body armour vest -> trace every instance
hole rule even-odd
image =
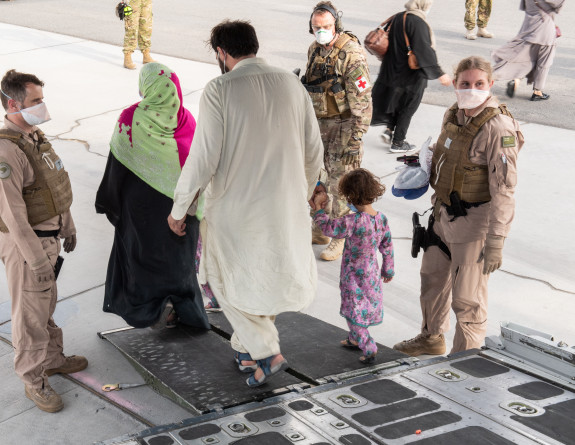
[[[0,138],[11,140],[24,152],[33,169],[35,177],[35,182],[29,186],[23,188],[23,197],[27,211],[29,224],[33,226],[65,212],[69,209],[72,203],[72,191],[69,177],[63,166],[62,162],[53,149],[51,145],[45,138],[42,132],[38,130],[39,141],[35,144],[25,140],[22,134],[11,130],[0,130]],[[0,232],[8,233],[8,228],[0,218]]]
[[[316,42],[304,77],[302,81],[311,98],[315,113],[318,118],[334,117],[339,116],[349,111],[349,105],[346,98],[343,75],[346,52],[342,48],[351,40],[358,41],[356,37],[347,33],[342,33],[337,39],[331,52],[325,56],[320,56],[321,46]]]
[[[432,159],[430,183],[436,194],[437,200],[449,206],[452,205],[450,198],[451,192],[456,192],[460,200],[471,204],[490,201],[491,197],[489,191],[488,166],[472,163],[468,157],[473,140],[481,128],[487,121],[500,114],[512,116],[504,105],[494,108],[486,108],[478,115],[473,118],[465,125],[458,125],[456,114],[458,110],[457,103],[450,108],[448,117],[437,142]]]

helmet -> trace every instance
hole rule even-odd
[[[131,7],[126,3],[122,1],[116,7],[116,15],[121,19],[119,20],[124,20],[124,18],[129,16],[132,15],[133,11]]]

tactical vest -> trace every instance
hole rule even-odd
[[[51,145],[45,138],[43,133],[38,129],[39,140],[37,144],[27,141],[21,133],[6,129],[0,131],[0,139],[8,139],[15,143],[25,154],[33,169],[36,181],[31,185],[23,188],[23,198],[26,205],[28,220],[31,227],[69,210],[72,203],[72,191],[69,177],[63,166],[62,162],[53,149]],[[8,233],[8,228],[0,218],[0,232]]]
[[[483,125],[492,118],[500,114],[512,117],[504,104],[496,108],[485,108],[480,114],[473,118],[466,124],[461,126],[457,124],[457,115],[458,107],[456,103],[449,109],[449,113],[433,154],[431,168],[430,185],[435,191],[438,200],[448,206],[452,205],[450,196],[455,190],[460,200],[470,204],[491,201],[491,196],[489,191],[488,166],[472,163],[468,157],[473,140]]]
[[[325,57],[319,55],[321,47],[317,42],[313,51],[304,77],[302,81],[311,98],[315,112],[316,117],[320,118],[340,116],[349,112],[350,109],[346,97],[343,74],[344,74],[344,62],[346,58],[346,52],[342,49],[351,39],[359,43],[356,37],[348,33],[342,33],[337,39],[331,52]]]

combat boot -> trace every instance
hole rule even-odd
[[[494,34],[490,32],[485,28],[478,27],[477,37],[489,38],[493,38],[494,36]]]
[[[414,357],[425,354],[430,355],[443,355],[446,351],[445,340],[443,334],[435,335],[425,334],[421,333],[414,338],[400,342],[394,345],[393,348],[394,349]]]
[[[345,239],[337,239],[333,238],[328,246],[320,253],[320,258],[326,261],[333,261],[341,257],[344,249]]]
[[[476,40],[477,36],[477,35],[474,30],[475,29],[470,29],[472,30],[467,30],[466,35],[466,39],[471,40]]]
[[[331,239],[331,238],[324,235],[321,230],[317,227],[313,227],[312,232],[312,244],[324,245],[330,243]]]
[[[131,56],[132,52],[126,52],[128,53],[124,53],[124,67],[127,69],[134,70],[136,69],[136,65],[133,63],[132,58]]]
[[[54,391],[48,383],[45,383],[43,388],[34,388],[27,385],[25,387],[25,393],[26,397],[33,401],[39,409],[43,410],[43,411],[52,413],[60,411],[64,405],[61,396]]]
[[[81,356],[71,355],[73,356],[67,356],[65,361],[62,365],[57,368],[49,369],[45,370],[45,375],[50,376],[58,373],[63,374],[69,374],[81,371],[85,369],[88,365],[88,361],[85,357]]]
[[[153,60],[150,54],[150,50],[148,49],[142,51],[143,55],[143,64],[151,63],[155,62],[154,58]]]

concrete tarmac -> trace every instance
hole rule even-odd
[[[194,2],[179,0],[154,0],[154,24],[152,40],[153,53],[215,64],[214,54],[206,49],[205,43],[213,26],[223,19],[249,19],[256,28],[260,41],[260,54],[274,64],[292,70],[298,67],[305,69],[307,49],[314,38],[308,32],[308,20],[316,0],[296,0],[280,3],[263,0],[221,0],[209,2]],[[0,2],[0,22],[60,33],[92,41],[98,41],[121,46],[123,41],[123,23],[115,16],[114,9],[117,2],[96,2],[89,0],[15,0],[11,2]],[[568,1],[557,18],[557,23],[563,30],[563,36],[559,39],[555,61],[551,69],[545,90],[553,98],[546,102],[530,103],[532,87],[523,80],[513,100],[505,97],[505,81],[497,82],[494,93],[502,96],[518,118],[527,121],[575,130],[575,35],[569,25],[575,22],[575,5]],[[438,59],[445,72],[451,74],[458,61],[472,54],[490,58],[490,52],[513,38],[520,28],[524,15],[518,8],[519,1],[495,1],[488,27],[496,36],[492,39],[465,40],[463,20],[465,9],[463,0],[436,0],[428,17],[436,37]],[[353,0],[333,1],[343,13],[344,28],[352,31],[362,40],[368,32],[388,17],[404,9],[405,0],[365,0],[360,3]],[[451,105],[452,99],[438,81],[430,81],[422,103],[446,106]],[[380,65],[375,57],[369,55],[372,82],[376,78]]]
[[[0,265],[0,378],[3,382],[0,394],[0,443],[5,444],[80,444],[97,442],[191,417],[191,413],[144,386],[115,393],[102,393],[101,386],[108,383],[139,383],[143,379],[115,348],[97,337],[96,332],[126,326],[121,318],[101,312],[107,263],[113,237],[113,229],[104,216],[94,214],[94,197],[105,167],[109,139],[120,110],[138,100],[138,72],[122,69],[121,47],[79,38],[0,23],[0,74],[11,68],[37,74],[45,83],[45,100],[54,120],[40,126],[51,140],[70,174],[75,197],[72,210],[78,230],[78,246],[75,252],[68,254],[59,281],[59,300],[55,316],[56,322],[64,329],[65,353],[87,355],[91,366],[74,376],[81,384],[59,376],[50,377],[50,382],[64,398],[65,409],[57,414],[42,413],[24,395],[24,388],[13,372],[13,354],[10,344],[10,302],[3,267]],[[513,321],[554,335],[572,345],[575,339],[572,316],[575,311],[575,254],[575,243],[571,228],[575,213],[570,196],[575,194],[573,141],[575,131],[522,120],[526,143],[519,157],[516,219],[505,245],[503,267],[489,278],[490,300],[488,335],[497,335],[500,321]],[[388,191],[376,205],[389,219],[395,246],[396,278],[384,288],[384,323],[370,330],[378,342],[388,345],[415,335],[419,329],[419,268],[421,257],[413,260],[410,255],[412,211],[422,212],[430,206],[430,192],[413,202],[394,197]],[[345,329],[345,320],[339,316],[339,262],[318,262],[319,284],[317,298],[305,312]],[[158,60],[173,68],[181,79],[186,105],[197,118],[199,100],[204,84],[220,72],[215,65],[176,57],[158,56]],[[364,166],[383,178],[389,189],[395,180],[396,155],[390,154],[379,140],[380,129],[372,128],[367,134]],[[423,104],[413,119],[409,138],[419,144],[429,136],[437,138],[445,107]],[[444,89],[447,103],[455,101],[452,90]],[[15,6],[26,0],[0,3],[2,8]],[[204,18],[210,25],[220,18]],[[447,334],[449,348],[454,330]],[[213,57],[204,47],[205,57]],[[77,6],[83,2],[68,2]]]

